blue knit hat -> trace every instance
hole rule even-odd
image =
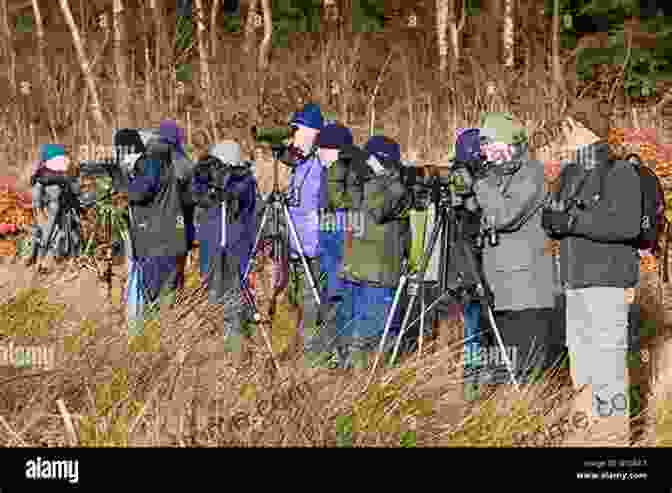
[[[330,124],[323,127],[318,136],[316,142],[317,147],[322,148],[335,149],[339,149],[345,146],[353,145],[353,137],[351,132],[348,128],[338,124]]]
[[[55,144],[43,144],[40,149],[39,161],[45,162],[55,157],[61,156],[65,156],[65,150],[63,145]]]
[[[388,137],[382,136],[371,136],[365,145],[365,149],[369,154],[373,154],[378,159],[382,161],[387,160],[400,161],[401,159],[400,147],[398,143]]]
[[[319,106],[308,102],[300,111],[294,113],[290,121],[290,125],[300,125],[317,130],[322,130],[324,122],[322,114]]]

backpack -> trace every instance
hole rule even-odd
[[[639,235],[632,240],[633,247],[642,250],[649,250],[655,253],[659,250],[659,242],[665,226],[665,219],[664,214],[665,206],[664,189],[657,175],[649,167],[632,163],[629,158],[636,158],[641,162],[637,155],[630,155],[627,160],[636,170],[640,178],[642,214]],[[607,165],[597,169],[600,173],[600,196],[602,194],[606,177],[613,167],[616,161],[610,160]]]

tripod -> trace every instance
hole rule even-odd
[[[499,346],[512,382],[517,391],[518,385],[511,362],[505,349],[502,338],[494,318],[492,296],[482,273],[478,267],[474,253],[466,241],[456,241],[463,235],[466,210],[454,206],[458,201],[450,191],[444,189],[437,181],[434,186],[434,193],[438,219],[435,223],[430,236],[429,242],[422,255],[419,270],[412,275],[407,269],[401,278],[393,299],[393,303],[386,321],[377,356],[373,367],[374,371],[383,352],[384,346],[396,313],[403,291],[407,284],[413,288],[389,364],[393,364],[396,359],[402,339],[408,329],[420,321],[421,325],[429,313],[436,310],[439,304],[447,298],[461,300],[468,296],[477,298],[486,312]],[[429,263],[440,236],[442,245],[439,272],[439,286],[441,293],[428,307],[424,307],[424,283]],[[456,285],[451,286],[447,276],[451,258],[456,254],[459,246],[467,263],[466,267],[475,281],[473,286],[465,286],[459,274]],[[422,306],[420,315],[416,319],[409,323],[412,311],[420,294]],[[490,242],[494,247],[497,243],[496,234],[491,231]],[[420,337],[422,342],[422,327]]]
[[[271,243],[271,259],[278,264],[288,259],[289,239],[283,232],[281,228],[281,221],[284,220],[287,229],[296,246],[301,263],[311,288],[312,294],[319,307],[321,299],[316,280],[306,258],[293,220],[289,211],[289,205],[297,202],[285,192],[281,192],[279,187],[278,154],[274,149],[274,176],[273,189],[265,200],[262,210],[262,215],[255,239],[243,277],[243,286],[248,298],[254,299],[249,292],[248,279],[255,258],[260,249],[260,246],[267,222],[270,221],[270,232],[267,236]],[[269,312],[269,317],[274,315],[277,296],[283,286],[281,285],[275,287]],[[256,321],[260,319],[260,315],[257,311],[254,316]]]

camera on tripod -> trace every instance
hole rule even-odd
[[[297,128],[293,126],[285,127],[276,127],[264,128],[252,126],[251,131],[253,137],[256,142],[269,144],[274,158],[290,168],[295,168],[299,162],[307,158],[297,146],[287,143],[292,139]]]

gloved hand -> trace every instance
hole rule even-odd
[[[552,236],[557,238],[566,236],[572,233],[576,217],[564,211],[557,211],[550,209],[545,209],[542,214],[542,227]]]

